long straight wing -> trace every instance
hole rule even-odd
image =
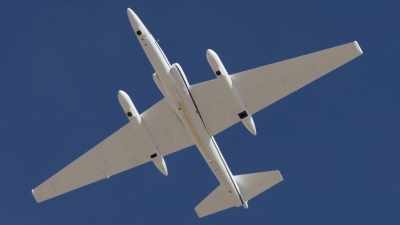
[[[150,161],[151,159],[144,144],[134,129],[132,125],[128,123],[113,134],[104,140],[67,166],[37,187],[32,192],[37,202],[41,202],[81,187],[124,171],[135,167]],[[169,106],[164,98],[141,115],[147,127],[160,151],[164,156],[193,145],[191,138],[189,138],[185,129],[174,112]]]
[[[268,65],[249,70],[231,75],[232,80],[244,102],[249,112],[253,114],[297,90],[357,57],[363,53],[356,41],[346,44],[291,59]],[[229,97],[219,85],[218,81],[216,79],[201,83],[191,86],[191,91],[207,128],[213,136],[233,125],[239,121],[238,115],[230,101]]]

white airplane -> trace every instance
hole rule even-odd
[[[279,171],[273,171],[239,175],[232,174],[214,138],[215,135],[240,121],[252,134],[256,135],[256,130],[252,115],[266,107],[362,54],[362,50],[356,41],[328,49],[234,74],[229,75],[217,54],[213,50],[207,49],[207,59],[217,79],[190,86],[180,65],[176,63],[171,65],[155,39],[136,14],[129,7],[127,11],[129,19],[138,39],[154,69],[153,79],[164,96],[163,99],[141,114],[139,114],[129,96],[123,91],[118,91],[118,99],[130,122],[124,126],[47,180],[31,191],[37,202],[41,202],[89,184],[151,161],[165,176],[169,174],[163,157],[193,145],[197,147],[220,183],[217,188],[194,208],[200,218],[234,206],[247,208],[249,200],[283,180]]]

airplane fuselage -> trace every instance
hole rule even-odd
[[[247,209],[247,201],[241,196],[240,191],[226,162],[223,157],[221,152],[213,136],[208,131],[201,117],[201,113],[198,109],[190,91],[190,86],[182,69],[178,64],[171,65],[160,47],[151,34],[133,11],[128,12],[130,21],[138,39],[144,50],[148,58],[156,72],[153,76],[160,90],[186,129],[192,139],[218,180],[230,197],[233,203],[238,207],[243,205]]]
[[[190,86],[183,70],[178,63],[171,64],[157,42],[135,13],[128,8],[128,17],[138,39],[155,71],[153,78],[164,98],[142,113],[138,112],[128,94],[122,90],[118,90],[118,99],[129,123],[125,125],[31,191],[37,202],[41,202],[100,180],[152,161],[158,170],[166,176],[168,172],[164,157],[195,144],[220,183],[215,189],[194,208],[200,218],[235,206],[248,208],[248,201],[283,180],[281,173],[277,170],[237,175],[233,176],[213,136],[240,121],[249,132],[256,136],[256,128],[252,115],[262,109],[292,93],[362,54],[362,50],[356,41],[294,58],[236,73],[230,75],[218,55],[211,48],[206,51],[207,60],[217,79]]]

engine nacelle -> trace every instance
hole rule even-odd
[[[133,103],[127,93],[121,90],[118,93],[118,98],[121,105],[131,124],[139,135],[146,146],[149,153],[151,159],[157,168],[167,177],[168,173],[165,161],[162,155],[156,145],[154,141],[145,124]]]
[[[217,54],[213,50],[209,49],[207,51],[207,59],[216,76],[218,81],[219,81],[220,85],[231,99],[235,109],[237,112],[240,119],[247,129],[254,135],[256,135],[256,130],[254,122],[251,115],[248,111],[247,108],[238,92],[231,79],[231,78],[225,68]]]

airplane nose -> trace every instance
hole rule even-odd
[[[134,12],[134,11],[129,8],[127,8],[127,12],[129,17],[133,16],[132,17],[132,18],[136,16],[137,18],[137,16]]]
[[[127,12],[129,20],[133,29],[136,31],[140,30],[139,29],[139,26],[142,26],[142,23],[138,16],[136,15],[134,11],[129,8],[127,8]]]

